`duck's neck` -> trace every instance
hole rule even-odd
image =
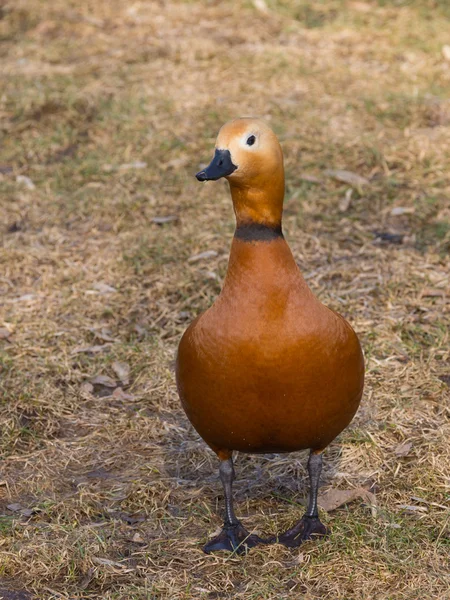
[[[230,187],[236,219],[236,236],[242,235],[242,239],[249,236],[255,236],[254,239],[269,240],[281,235],[281,223],[284,194],[284,174],[280,172],[267,179],[250,186],[246,186],[230,181]]]
[[[228,268],[221,295],[239,304],[242,300],[242,296],[248,294],[248,298],[253,298],[256,302],[267,297],[273,293],[287,293],[293,285],[297,285],[302,278],[290,249],[281,233],[271,239],[264,237],[247,239],[240,235],[242,229],[238,227],[231,246]],[[252,230],[249,228],[247,233]]]
[[[283,237],[281,221],[284,195],[284,175],[281,170],[259,181],[253,180],[252,186],[245,186],[230,180],[230,187],[236,219],[236,230],[231,249],[227,275],[224,286],[224,293],[230,290],[239,297],[241,289],[248,287],[261,293],[279,285],[281,281],[299,278],[299,272],[289,247]]]

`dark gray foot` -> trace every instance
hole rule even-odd
[[[251,534],[239,523],[235,525],[225,525],[220,534],[208,542],[203,549],[205,553],[209,554],[209,553],[223,550],[240,554],[246,553],[254,546],[267,543],[267,542],[258,536]]]
[[[317,537],[323,537],[328,535],[328,530],[322,523],[318,517],[312,517],[304,516],[294,527],[279,535],[277,539],[273,540],[290,548],[298,547],[305,541],[313,539]]]

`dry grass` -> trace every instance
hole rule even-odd
[[[6,328],[0,341],[0,374],[3,469],[0,484],[0,573],[4,598],[14,598],[8,589],[26,590],[40,598],[177,599],[373,599],[450,598],[449,362],[450,136],[450,64],[441,51],[449,41],[449,11],[446,0],[287,1],[248,2],[76,2],[17,0],[1,8],[1,173],[0,327]],[[284,223],[287,238],[310,285],[323,301],[348,317],[361,336],[368,360],[366,396],[354,424],[327,450],[323,489],[371,485],[377,495],[377,513],[357,501],[324,517],[333,530],[330,538],[292,552],[280,546],[258,548],[243,558],[203,555],[200,543],[220,525],[221,494],[215,458],[190,427],[178,403],[172,372],[177,343],[189,320],[213,302],[225,272],[234,219],[225,183],[199,185],[191,175],[209,159],[215,134],[226,118],[250,114],[265,118],[280,135],[286,156],[287,192]],[[306,491],[304,456],[239,457],[236,506],[246,525],[269,535],[298,519]],[[118,360],[131,365],[131,380],[125,394],[84,382],[99,374],[117,378],[111,364]],[[348,186],[324,175],[325,169],[349,169],[371,180],[344,202]],[[189,263],[188,258],[208,249],[218,255]],[[152,222],[154,216],[178,216],[164,226]],[[400,235],[401,245],[382,238],[385,233]],[[94,345],[97,352],[76,351]]]

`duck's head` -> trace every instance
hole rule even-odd
[[[283,156],[277,137],[269,127],[259,119],[249,118],[240,118],[226,123],[220,130],[216,141],[214,157],[207,168],[195,175],[199,181],[217,180],[224,177],[229,181],[238,223],[253,221],[260,223],[275,224],[280,223],[284,190],[284,179]]]

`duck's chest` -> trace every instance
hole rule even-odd
[[[255,378],[261,382],[281,378],[286,380],[286,376],[313,369],[317,372],[325,365],[334,363],[334,357],[345,349],[346,333],[341,321],[318,302],[313,304],[302,303],[282,295],[277,298],[256,296],[247,302],[236,299],[230,303],[221,299],[188,328],[180,344],[178,361],[193,376],[230,382],[244,374],[248,380]]]

